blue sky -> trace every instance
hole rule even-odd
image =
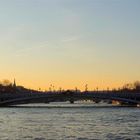
[[[132,81],[140,79],[139,68],[140,70],[140,54],[139,56],[140,48],[140,15],[139,17],[140,9],[140,0],[11,0],[1,0],[0,3],[0,58],[2,70],[0,74],[1,78],[13,79],[14,76],[21,83],[26,86],[36,88],[40,87],[45,88],[50,84],[54,84],[58,87],[61,86],[65,88],[72,88],[76,85],[80,88],[82,88],[84,84],[88,83],[91,88],[92,84],[99,87],[104,88],[107,86],[113,87],[118,86],[126,82]]]

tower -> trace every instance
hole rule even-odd
[[[16,87],[16,82],[14,78],[13,88],[14,87]]]

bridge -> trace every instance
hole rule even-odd
[[[59,92],[45,92],[47,93],[39,92],[29,92],[22,94],[24,93],[1,93],[0,96],[0,107],[8,106],[12,106],[16,105],[34,103],[41,103],[60,102],[64,102],[69,101],[70,103],[74,103],[75,101],[84,100],[89,100],[97,102],[102,100],[105,101],[111,101],[113,100],[118,101],[122,104],[135,105],[140,105],[140,93],[130,93],[120,92],[116,92],[104,91],[106,92],[100,91],[96,92],[92,91],[88,91],[82,92],[73,91],[67,90],[69,91]]]

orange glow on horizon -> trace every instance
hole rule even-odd
[[[24,86],[26,88],[38,90],[40,89],[44,91],[47,90],[47,92],[50,88],[50,86],[52,90],[59,90],[61,88],[62,90],[73,89],[73,90],[77,88],[78,89],[82,91],[86,90],[85,89],[85,85],[87,84],[87,87],[89,91],[92,90],[90,91],[97,90],[109,90],[121,88],[124,84],[128,83],[130,82],[119,82],[119,81],[107,83],[103,82],[97,82],[93,84],[93,82],[92,81],[88,82],[78,82],[80,83],[76,82],[72,83],[67,81],[68,82],[61,83],[63,82],[47,82],[43,80],[42,81],[28,80],[28,83],[25,79],[25,81],[21,81],[16,79],[16,82],[17,86]],[[13,84],[13,82],[11,79],[10,82],[11,80]],[[46,83],[48,84],[45,84]]]

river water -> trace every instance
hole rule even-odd
[[[82,104],[73,104],[75,105],[69,104],[49,104],[51,105],[32,106],[16,107],[4,108],[0,108],[0,140],[111,140],[140,140],[140,108],[134,107],[120,107],[104,105]]]

